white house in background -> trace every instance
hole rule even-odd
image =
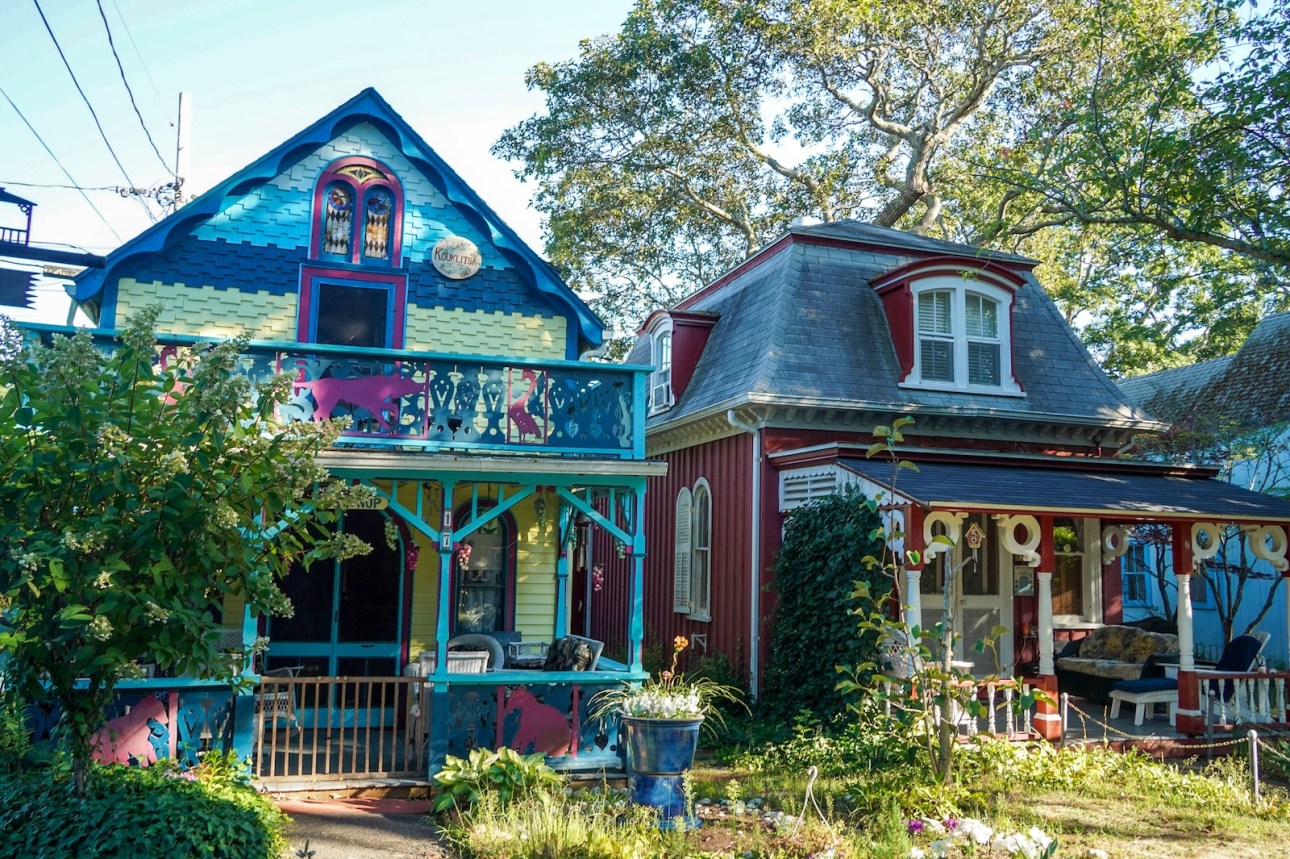
[[[1290,312],[1265,317],[1235,354],[1185,367],[1125,380],[1118,384],[1126,399],[1154,417],[1177,424],[1183,432],[1221,426],[1223,434],[1240,443],[1210,454],[1222,477],[1238,486],[1285,497],[1290,495]],[[1206,576],[1192,576],[1191,587],[1196,645],[1218,653],[1224,642],[1223,613],[1233,617],[1233,635],[1242,634],[1251,624],[1272,634],[1263,655],[1272,663],[1288,666],[1286,586],[1280,583],[1284,575],[1268,562],[1252,556],[1244,540],[1230,538],[1207,568]],[[1135,539],[1124,559],[1122,589],[1125,621],[1166,615],[1155,576],[1156,569],[1172,570],[1167,540],[1159,549],[1149,541]],[[1170,572],[1164,578],[1171,611],[1176,609],[1176,584]],[[1235,613],[1222,610],[1235,602],[1239,592],[1239,605]],[[1165,564],[1157,564],[1156,551],[1165,551]]]

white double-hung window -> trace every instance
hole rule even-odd
[[[669,323],[663,323],[651,333],[651,363],[654,369],[650,376],[649,385],[650,389],[649,402],[650,413],[671,407],[674,402],[672,383],[672,331]]]
[[[935,276],[913,283],[915,299],[915,332],[914,369],[905,384],[921,387],[955,390],[975,390],[994,393],[1021,393],[1011,373],[1009,318],[1012,294],[992,285],[954,276]]]

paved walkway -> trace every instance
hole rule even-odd
[[[294,819],[288,831],[289,842],[288,859],[307,857],[314,859],[450,859],[455,855],[443,845],[432,819],[428,816],[429,802],[424,800],[356,798],[334,799],[282,799],[277,800],[279,807]]]

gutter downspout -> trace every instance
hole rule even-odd
[[[750,695],[755,701],[759,692],[760,625],[761,553],[761,533],[762,477],[761,472],[762,442],[758,427],[739,420],[734,409],[728,409],[726,416],[728,423],[734,428],[751,434],[753,438],[752,461],[752,515],[751,530],[752,538],[750,580],[750,634],[749,677]]]

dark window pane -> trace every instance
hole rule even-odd
[[[969,384],[977,385],[1000,386],[1000,379],[999,344],[988,343],[968,342],[968,353]]]
[[[923,338],[920,343],[921,378],[925,380],[954,382],[954,375],[952,349],[953,345],[951,341]]]
[[[269,620],[269,631],[271,639],[278,642],[330,642],[333,606],[334,562],[329,560],[316,563],[306,570],[294,564],[291,571],[281,582],[281,588],[294,605],[294,615],[290,617],[274,617]]]
[[[350,511],[345,514],[343,525],[345,532],[357,536],[373,548],[369,554],[353,557],[342,562],[337,640],[341,642],[392,642],[397,640],[400,603],[401,558],[398,549],[390,550],[384,535],[384,515],[374,511]]]
[[[317,320],[315,341],[324,344],[382,348],[388,346],[388,305],[389,293],[387,289],[348,286],[324,283],[317,288]]]

